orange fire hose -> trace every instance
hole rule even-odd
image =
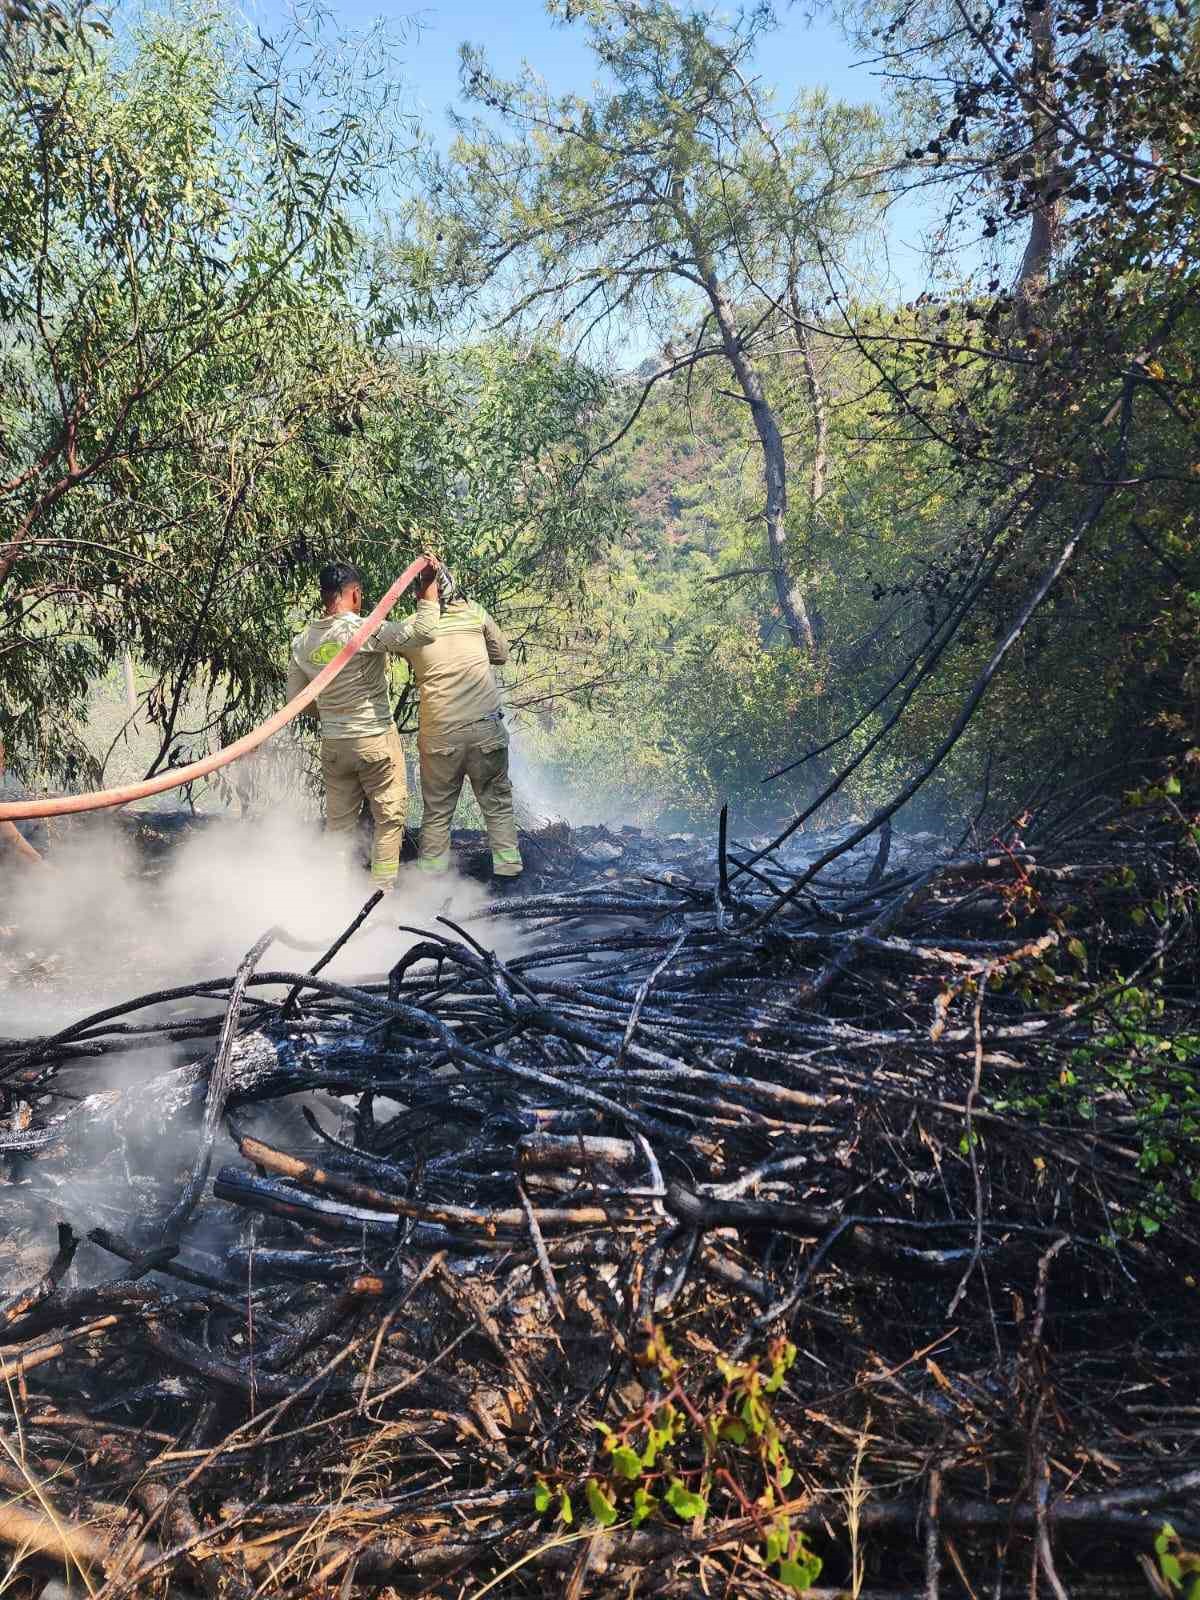
[[[91,811],[119,806],[175,788],[205,776],[253,751],[295,718],[326,688],[381,626],[391,608],[419,574],[431,565],[424,555],[411,563],[390,587],[353,636],[338,653],[297,696],[251,732],[224,749],[184,767],[173,768],[153,778],[134,784],[86,794],[0,804],[0,823]]]

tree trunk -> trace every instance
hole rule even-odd
[[[826,492],[828,464],[828,414],[824,392],[814,359],[810,333],[803,319],[796,285],[793,279],[789,284],[789,300],[797,343],[801,352],[807,393],[813,417],[814,434],[812,463],[809,481],[810,506],[809,527],[810,546],[816,537],[821,503]]]
[[[765,515],[770,567],[778,601],[793,647],[811,654],[815,652],[815,639],[803,592],[788,572],[786,545],[786,519],[787,505],[786,460],[779,426],[763,389],[761,379],[742,346],[734,312],[709,262],[697,251],[705,286],[721,336],[724,350],[748,404],[763,454],[766,500]]]
[[[1034,104],[1029,112],[1030,140],[1038,165],[1038,195],[1031,212],[1030,232],[1015,285],[1019,313],[1025,321],[1034,303],[1046,286],[1058,232],[1062,201],[1054,192],[1061,179],[1055,126],[1051,117]],[[1056,92],[1050,79],[1053,65],[1053,0],[1025,0],[1030,42],[1030,93],[1044,104],[1053,102]]]
[[[122,657],[122,668],[127,710],[131,715],[138,711],[138,698],[134,670],[131,655],[127,650]]]

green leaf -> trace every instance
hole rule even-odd
[[[558,1519],[564,1526],[570,1526],[574,1519],[573,1507],[569,1493],[563,1489],[561,1497]]]
[[[639,1527],[658,1507],[658,1500],[647,1491],[643,1485],[639,1485],[635,1491],[631,1521],[634,1528]]]
[[[590,1511],[597,1522],[604,1527],[611,1526],[616,1520],[618,1515],[615,1503],[607,1496],[599,1483],[594,1479],[588,1479],[586,1485],[586,1495]]]
[[[737,1445],[745,1444],[748,1436],[748,1431],[745,1423],[737,1418],[726,1418],[720,1425],[720,1438]]]
[[[1166,1581],[1177,1587],[1182,1587],[1183,1573],[1182,1565],[1178,1557],[1168,1552],[1159,1554],[1159,1562],[1161,1574]]]
[[[768,1413],[765,1406],[755,1395],[751,1394],[746,1397],[741,1409],[741,1415],[754,1437],[760,1437],[764,1431],[768,1418]]]
[[[707,1509],[707,1503],[704,1497],[689,1490],[678,1478],[672,1479],[665,1498],[667,1503],[681,1520],[690,1520],[705,1513]]]
[[[763,1388],[766,1393],[773,1394],[779,1391],[784,1381],[788,1367],[782,1359],[775,1362],[771,1375],[764,1381]]]
[[[784,1557],[780,1562],[778,1572],[778,1580],[786,1586],[798,1592],[803,1592],[812,1586],[820,1575],[822,1564],[821,1557],[810,1555],[802,1561]]]
[[[537,1512],[544,1513],[549,1509],[552,1497],[550,1487],[544,1480],[539,1478],[535,1483],[534,1498],[534,1505]]]
[[[612,1463],[614,1471],[620,1476],[631,1481],[637,1479],[642,1471],[642,1461],[639,1455],[633,1449],[626,1445],[622,1445],[615,1448],[612,1452]]]

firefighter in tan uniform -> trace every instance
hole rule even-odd
[[[378,887],[390,889],[397,879],[407,808],[407,789],[404,754],[390,711],[386,659],[389,654],[406,653],[409,646],[432,642],[440,622],[435,562],[431,562],[431,577],[422,589],[414,617],[405,621],[385,622],[315,701],[321,729],[321,766],[326,789],[326,830],[335,835],[355,832],[364,798],[369,804],[374,822],[371,874]],[[351,564],[335,562],[322,567],[319,577],[323,613],[293,640],[287,679],[287,698],[294,698],[337,654],[362,624],[363,575]]]
[[[423,805],[418,867],[427,874],[443,873],[450,865],[451,822],[465,781],[469,780],[486,825],[491,851],[493,876],[509,890],[522,869],[508,768],[509,741],[502,717],[499,685],[493,668],[508,660],[508,641],[483,607],[461,597],[450,599],[443,607],[430,640],[414,638],[398,651],[409,662],[420,693],[418,743]]]

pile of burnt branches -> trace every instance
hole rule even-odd
[[[887,838],[860,854],[796,857],[719,845],[689,871],[658,869],[618,841],[584,861],[569,886],[503,903],[464,924],[396,928],[397,959],[379,982],[337,983],[272,929],[233,974],[128,1001],[45,1038],[1,1043],[6,1271],[20,1286],[0,1307],[9,1416],[2,1429],[0,1535],[29,1588],[63,1559],[99,1594],[522,1594],[770,1595],[813,1583],[825,1594],[1144,1593],[1160,1528],[1200,1541],[1200,1209],[1192,1160],[1196,1069],[1195,842],[1143,812],[1133,820],[893,867]],[[88,1072],[169,1043],[187,1059],[127,1088],[88,1094]],[[403,895],[369,907],[371,920],[403,925]]]

